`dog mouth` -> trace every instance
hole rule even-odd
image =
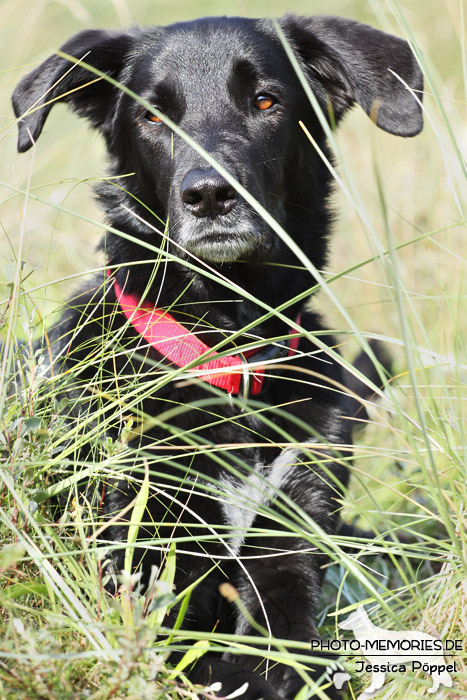
[[[261,233],[250,226],[238,226],[234,228],[204,227],[202,232],[191,227],[184,231],[182,246],[192,255],[204,261],[218,264],[235,262],[243,260],[251,260],[256,257],[261,243]]]
[[[255,250],[257,242],[256,237],[248,237],[222,232],[206,235],[190,244],[190,252],[197,257],[207,262],[222,263],[230,263],[245,259],[250,259]]]

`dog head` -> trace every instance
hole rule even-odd
[[[123,177],[119,188],[106,189],[106,204],[111,222],[141,237],[151,236],[169,220],[169,238],[181,256],[193,255],[212,263],[280,260],[284,253],[277,235],[237,190],[238,182],[312,255],[316,266],[324,263],[324,235],[328,224],[321,204],[328,196],[330,173],[300,127],[303,122],[319,146],[326,153],[324,133],[320,119],[307,96],[303,81],[310,87],[328,122],[337,124],[349,108],[357,102],[381,129],[402,136],[412,136],[422,129],[421,96],[422,76],[408,43],[357,22],[331,17],[302,18],[286,15],[279,24],[301,70],[293,67],[272,21],[235,18],[210,18],[172,25],[117,32],[95,30],[78,33],[60,48],[65,57],[55,54],[26,76],[14,91],[13,104],[19,127],[18,149],[25,152],[38,139],[53,103],[63,101],[103,134],[112,160],[112,174]],[[175,133],[159,114],[164,115],[203,149],[201,153],[179,132]]]

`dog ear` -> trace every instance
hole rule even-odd
[[[284,32],[298,54],[310,83],[326,114],[331,106],[335,120],[339,120],[353,103],[358,103],[379,127],[392,134],[403,136],[415,136],[423,127],[423,117],[420,105],[408,88],[416,92],[418,99],[422,101],[423,75],[407,42],[366,25],[343,18],[319,16],[310,19],[286,15],[281,22]]]
[[[15,114],[19,121],[18,151],[23,152],[29,149],[38,138],[53,104],[58,101],[65,101],[81,116],[89,118],[93,126],[105,131],[105,124],[109,122],[112,115],[109,110],[109,101],[116,90],[110,84],[82,66],[55,55],[50,57],[39,66],[23,78],[14,91],[12,99]],[[120,33],[101,30],[87,30],[74,35],[61,47],[61,51],[82,60],[112,77],[117,78],[125,61],[125,57],[133,43],[133,37],[127,33]]]

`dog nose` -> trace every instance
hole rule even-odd
[[[194,169],[189,171],[184,178],[182,183],[180,192],[182,201],[187,210],[195,216],[200,217],[214,217],[227,214],[235,207],[237,200],[237,194],[233,187],[223,178],[217,172],[213,167],[207,170],[199,169]]]

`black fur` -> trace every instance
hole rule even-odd
[[[317,635],[314,618],[326,557],[299,537],[261,538],[261,527],[279,528],[273,512],[284,512],[285,502],[274,490],[269,493],[272,523],[263,507],[254,519],[244,514],[258,507],[253,475],[260,474],[259,490],[265,492],[274,460],[289,462],[280,484],[282,492],[328,533],[336,532],[339,497],[347,482],[347,470],[330,447],[324,466],[319,456],[290,450],[284,457],[276,443],[314,438],[336,445],[351,443],[350,403],[336,388],[343,379],[339,363],[323,349],[318,352],[314,336],[332,348],[334,342],[316,312],[305,309],[306,294],[314,282],[285,243],[210,165],[163,122],[154,122],[144,106],[85,68],[54,55],[20,81],[12,97],[19,128],[18,150],[26,151],[39,136],[53,100],[63,100],[102,133],[109,151],[111,176],[126,176],[99,187],[99,197],[110,227],[126,235],[108,232],[102,245],[119,285],[170,311],[184,325],[194,324],[200,337],[212,347],[223,340],[227,350],[254,338],[287,337],[289,326],[277,316],[255,323],[264,313],[264,304],[278,308],[293,321],[301,311],[301,324],[307,333],[300,341],[300,355],[269,376],[263,393],[242,412],[240,403],[202,382],[159,382],[157,371],[163,358],[139,338],[120,312],[111,283],[104,274],[81,292],[49,334],[57,369],[65,369],[85,390],[71,387],[83,410],[103,406],[107,435],[117,439],[128,414],[143,416],[146,428],[138,439],[150,468],[152,489],[139,554],[133,562],[141,565],[146,581],[152,564],[160,564],[160,550],[172,537],[209,534],[219,526],[253,525],[252,535],[242,544],[243,568],[229,553],[227,532],[178,544],[176,591],[197,581],[216,561],[221,563],[195,588],[184,624],[194,630],[256,633],[219,593],[219,584],[229,579],[238,590],[252,618],[279,638],[308,642]],[[328,205],[330,173],[298,124],[302,120],[328,158],[324,132],[270,21],[236,18],[209,18],[165,27],[135,28],[124,32],[84,31],[71,38],[61,49],[122,83],[168,116],[220,163],[273,215],[318,269],[325,263],[331,216]],[[422,90],[422,75],[406,42],[350,20],[327,17],[301,18],[287,15],[279,22],[324,113],[335,124],[356,102],[386,131],[408,137],[422,130],[422,112],[410,89]],[[291,668],[274,664],[264,676],[265,663],[252,656],[226,655],[205,657],[194,669],[192,678],[204,683],[221,681],[223,695],[248,682],[243,698],[293,698],[303,682]],[[113,516],[130,504],[138,489],[124,479],[103,492],[101,511]],[[242,451],[185,454],[187,432],[195,442],[243,444]],[[104,532],[103,539],[126,542],[128,512]],[[153,247],[164,248],[162,232],[168,218],[168,253],[180,257],[162,270]],[[232,496],[229,490],[253,500],[230,508],[221,503]],[[137,458],[125,453],[128,473],[142,466],[140,451]],[[133,391],[134,403],[119,409],[114,399]],[[114,350],[99,360],[99,348],[111,338]],[[227,289],[216,275],[222,275],[237,285],[238,293]],[[228,338],[248,324],[253,326],[233,343]],[[80,418],[84,430],[98,431],[97,423]],[[123,569],[123,553],[114,553],[115,569]],[[269,108],[261,111],[258,95],[272,100]],[[201,260],[196,269],[188,266],[195,254]],[[203,275],[203,263],[210,264],[211,276]],[[272,408],[252,415],[253,407]],[[227,490],[221,498],[219,479]],[[319,679],[323,667],[311,671]],[[286,303],[302,294],[304,300]],[[96,397],[96,385],[105,393]]]

